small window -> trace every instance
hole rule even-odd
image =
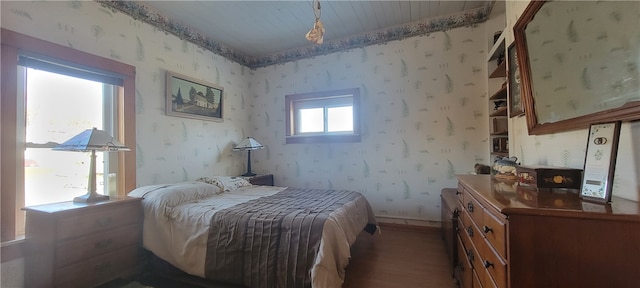
[[[343,142],[360,142],[359,125],[359,88],[350,89],[309,93],[286,95],[287,130],[286,143],[320,143]]]

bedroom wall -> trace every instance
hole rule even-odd
[[[207,175],[237,175],[242,173],[246,159],[230,150],[234,144],[244,138],[249,119],[248,104],[250,70],[240,65],[159,30],[123,14],[114,12],[93,1],[62,2],[58,1],[0,1],[1,27],[48,41],[136,66],[136,90],[137,186],[190,180]],[[223,123],[172,117],[164,115],[165,99],[165,74],[167,70],[219,85],[224,87],[225,114]],[[0,278],[2,287],[23,287],[23,257],[2,263]]]
[[[274,173],[276,185],[318,188],[355,190],[362,192],[371,203],[377,216],[386,221],[426,225],[440,225],[440,190],[445,187],[456,187],[455,174],[471,172],[476,162],[488,162],[488,132],[486,84],[486,44],[484,24],[475,27],[465,27],[402,40],[258,69],[250,81],[253,89],[251,135],[267,147],[252,154],[254,169],[261,173]],[[341,89],[360,88],[361,98],[362,141],[358,143],[310,144],[285,144],[285,95],[290,94]]]
[[[1,1],[2,16],[1,23],[3,28],[136,66],[136,91],[137,185],[178,182],[208,175],[238,175],[243,171],[246,160],[239,154],[231,151],[232,146],[245,137],[244,127],[248,127],[248,104],[250,70],[236,63],[219,56],[118,12],[114,12],[93,1],[51,2],[31,1]],[[165,116],[165,74],[167,70],[219,85],[224,88],[224,123]]]
[[[511,154],[517,156],[522,164],[529,165],[550,165],[583,169],[588,136],[588,129],[584,129],[547,135],[528,135],[526,121],[524,117],[511,118],[509,125],[510,137],[509,141]],[[637,147],[640,147],[640,122],[622,124],[619,147],[614,179],[612,195],[636,201],[640,200],[640,152]],[[513,27],[530,1],[506,1],[507,31],[511,31],[506,35],[507,47],[514,41],[513,34]]]

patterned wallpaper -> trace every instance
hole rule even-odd
[[[366,196],[379,216],[439,221],[440,190],[445,187],[456,187],[455,174],[471,172],[475,162],[488,163],[488,131],[486,87],[486,45],[484,28],[480,26],[460,28],[373,46],[257,69],[250,83],[253,89],[251,134],[267,148],[253,153],[257,169],[261,172],[274,174],[279,185],[319,188],[349,189],[360,191]],[[361,95],[362,142],[358,143],[322,144],[285,144],[284,100],[286,94],[342,89],[359,87]]]
[[[442,187],[456,187],[454,174],[471,172],[474,162],[487,162],[486,80],[484,26],[459,28],[313,58],[252,70],[142,22],[93,2],[6,2],[2,1],[2,26],[15,31],[136,66],[137,152],[137,185],[184,181],[207,175],[239,175],[245,170],[246,154],[230,151],[235,143],[247,136],[254,137],[267,147],[252,153],[254,171],[274,174],[278,185],[358,190],[363,192],[372,203],[377,214],[408,219],[439,221],[439,192]],[[284,145],[284,94],[338,89],[361,88],[363,141],[359,143],[311,145]],[[224,86],[225,118],[223,123],[164,116],[164,77],[167,70]]]
[[[234,144],[246,137],[245,129],[249,122],[249,103],[251,70],[227,59],[132,18],[122,13],[112,11],[93,1],[51,2],[31,1],[1,1],[2,27],[45,40],[136,66],[136,71],[137,185],[177,182],[212,175],[238,175],[244,170],[244,155],[231,150]],[[224,87],[224,123],[165,116],[165,78],[166,70],[185,75]]]

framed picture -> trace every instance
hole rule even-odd
[[[586,200],[605,203],[610,201],[613,180],[616,161],[619,136],[621,123],[619,121],[610,123],[592,124],[590,127],[584,167],[584,172],[580,194],[580,197]]]
[[[216,85],[167,71],[166,76],[166,115],[181,117],[222,122],[223,120],[223,88]]]
[[[524,113],[523,104],[521,100],[521,91],[520,87],[521,83],[520,78],[519,65],[517,59],[517,53],[513,42],[509,47],[507,52],[508,54],[508,92],[509,114],[509,118],[525,114]]]

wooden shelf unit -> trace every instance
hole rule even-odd
[[[492,45],[487,57],[487,68],[490,73],[488,73],[488,95],[490,95],[488,99],[489,127],[490,149],[489,153],[490,157],[488,165],[492,165],[498,156],[509,156],[508,145],[509,130],[508,127],[508,91],[506,83],[507,70],[506,67],[506,48],[505,37],[507,32],[506,28],[502,27],[503,29],[499,36]],[[496,147],[501,147],[497,151]],[[500,83],[501,86],[496,85]]]

